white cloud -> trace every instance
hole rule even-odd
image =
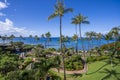
[[[19,27],[21,28],[14,26],[14,24],[10,19],[6,18],[5,21],[1,21],[0,19],[0,35],[11,35],[12,34],[16,36],[22,35],[23,36],[29,36],[30,34],[35,35],[35,32],[33,31],[29,31],[25,29],[27,28]],[[8,7],[9,3],[7,3],[7,0],[4,1],[6,2],[1,2],[0,0],[0,10],[4,9]],[[1,12],[0,13],[0,17],[5,16],[7,16]],[[16,12],[16,9],[15,10]]]
[[[35,32],[33,31],[29,31],[25,29],[27,28],[21,28],[15,27],[12,21],[8,19],[5,19],[5,21],[0,21],[0,35],[9,35],[14,34],[16,36],[22,35],[25,36],[29,36],[31,34],[35,34]]]
[[[0,12],[0,17],[3,16],[7,16],[5,14]]]
[[[0,10],[8,7],[6,3],[2,2],[0,2]]]

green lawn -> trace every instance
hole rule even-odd
[[[102,80],[100,79],[107,80],[120,80],[120,62],[119,61],[115,61],[117,62],[117,65],[112,65],[115,67],[111,67],[111,65],[106,63],[105,61],[95,61],[97,62],[89,63],[88,66],[88,70],[87,74],[83,74],[75,76],[73,75],[67,75],[67,80]],[[55,73],[58,75],[60,75],[63,79],[63,74],[58,73],[54,72]],[[104,79],[102,78],[107,77]]]

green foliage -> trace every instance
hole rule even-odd
[[[65,66],[67,70],[79,70],[83,69],[83,65],[82,60],[80,55],[74,55],[65,60]]]
[[[108,50],[113,51],[115,49],[117,51],[119,51],[120,46],[120,42],[113,42],[113,43],[102,45],[100,48],[103,50]]]
[[[56,51],[56,49],[54,48],[48,48],[49,51]]]
[[[109,59],[109,56],[91,56],[87,58],[87,62],[89,63],[93,62],[98,61]]]
[[[8,72],[13,71],[18,69],[19,63],[17,60],[19,59],[17,59],[18,57],[17,56],[8,54],[9,55],[4,54],[0,56],[0,74],[2,75],[6,75]]]

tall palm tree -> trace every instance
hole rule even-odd
[[[47,41],[48,45],[49,47],[49,42],[51,41],[51,37],[50,39],[51,35],[50,32],[47,32],[45,35],[47,39],[46,43]]]
[[[87,21],[87,17],[85,17],[80,14],[77,16],[76,17],[77,21],[79,25],[79,32],[82,45],[82,49],[83,51],[84,52],[84,45],[82,37],[81,28],[81,24],[89,24],[91,22]],[[85,64],[84,68],[85,66],[85,73],[87,69],[86,59],[85,58],[85,53],[84,53],[83,52],[84,57]]]
[[[89,17],[85,17],[80,14],[77,16],[76,15],[77,22],[79,26],[79,32],[80,38],[82,42],[82,48],[84,51],[84,47],[82,37],[81,28],[81,24],[89,24],[91,22],[87,21],[87,18]]]
[[[58,16],[59,16],[60,22],[60,51],[62,55],[62,59],[64,72],[64,80],[66,80],[66,75],[64,61],[64,57],[62,53],[62,17],[63,17],[65,13],[72,12],[74,10],[72,8],[68,8],[66,9],[64,5],[63,0],[62,2],[58,0],[57,5],[53,6],[55,7],[55,10],[53,14],[48,17],[48,20],[52,19]]]
[[[75,40],[76,44],[76,53],[78,53],[78,38],[77,34],[78,36],[77,32],[77,28],[78,20],[76,18],[72,18],[72,22],[70,23],[75,24],[75,30],[76,34],[74,34],[73,39],[74,42]]]

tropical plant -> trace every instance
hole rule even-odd
[[[66,75],[64,63],[64,56],[62,52],[62,17],[63,17],[65,13],[72,12],[73,12],[73,9],[72,8],[68,8],[66,9],[64,5],[63,1],[61,1],[63,2],[59,1],[58,0],[57,5],[53,6],[55,7],[55,10],[53,14],[48,17],[48,20],[52,19],[58,16],[59,16],[60,22],[60,48],[62,56],[63,67],[64,71],[64,80],[66,80]]]
[[[16,37],[14,35],[10,35],[9,39],[10,39],[12,43],[14,41],[12,40]]]
[[[73,42],[74,40],[76,44],[76,50],[75,48],[77,54],[78,52],[78,37],[75,33],[72,38]]]
[[[98,41],[98,46],[102,46],[101,45],[102,34],[100,33],[96,33],[96,38]]]
[[[79,26],[79,32],[80,38],[82,45],[82,49],[83,51],[84,52],[84,44],[82,36],[81,28],[81,24],[89,24],[91,22],[87,21],[87,18],[89,17],[85,17],[80,14],[79,14],[75,17],[77,20],[77,22]],[[84,61],[85,59],[85,52],[84,54],[83,52],[84,57]],[[85,60],[85,65],[86,65],[86,61]],[[86,69],[85,68],[85,70],[86,70]]]
[[[31,45],[32,43],[33,36],[31,35],[29,35],[30,41]]]
[[[51,36],[50,32],[47,32],[45,35],[47,39],[46,42],[47,42],[47,46],[49,46],[49,42],[51,41],[51,37],[50,39]],[[45,45],[45,47],[46,47],[46,46]]]
[[[34,37],[36,41],[37,42],[38,42],[40,38],[36,35],[34,36],[36,37]]]

